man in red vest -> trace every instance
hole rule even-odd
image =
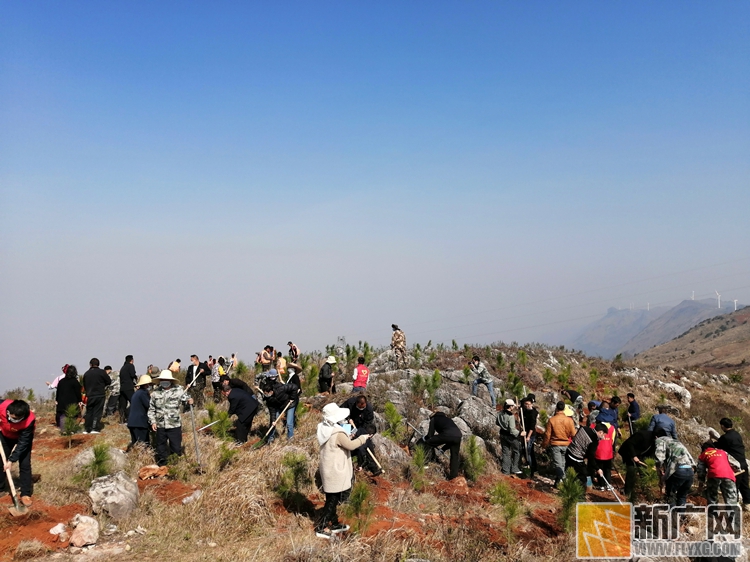
[[[353,388],[353,392],[364,392],[366,388],[370,372],[368,367],[366,366],[364,357],[358,357],[358,364],[355,369],[353,375],[354,381]]]
[[[31,461],[31,453],[35,428],[35,415],[31,411],[28,403],[21,400],[5,400],[0,403],[0,439],[7,461],[2,469],[8,471],[14,461],[19,463],[21,501],[27,507],[32,504],[31,498],[33,491]],[[0,490],[5,490],[7,486],[6,479],[2,479]]]

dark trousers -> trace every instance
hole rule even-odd
[[[603,479],[597,475],[592,476],[593,480],[600,486],[606,486],[605,480],[611,484],[612,480],[611,474],[612,472],[612,466],[613,460],[609,459],[607,460],[597,460],[597,463],[600,469],[602,469],[604,477]]]
[[[243,423],[238,420],[236,424],[235,438],[237,442],[242,443],[246,443],[248,439],[249,432],[250,432],[255,415],[252,415],[247,421]]]
[[[105,410],[105,416],[109,416],[113,414],[118,411],[119,397],[119,392],[118,394],[112,395],[107,399]]]
[[[120,423],[126,423],[129,415],[130,407],[130,403],[135,390],[121,390],[118,401],[119,407]]]
[[[332,379],[326,379],[319,376],[318,383],[318,389],[320,393],[331,392]]]
[[[354,450],[352,454],[357,460],[358,466],[368,470],[375,473],[378,469],[367,450],[374,454],[374,448],[370,439],[368,439],[365,444]]]
[[[335,526],[339,524],[337,513],[337,506],[347,500],[351,492],[351,488],[342,492],[332,493],[325,493],[326,499],[325,503],[316,526],[316,531],[320,531],[329,526]]]
[[[582,483],[584,490],[587,488],[587,483],[588,473],[586,467],[586,463],[581,461],[576,460],[572,458],[568,455],[566,455],[566,473],[568,468],[572,468],[574,469],[579,480]]]
[[[685,506],[688,493],[692,487],[694,476],[692,468],[682,468],[677,470],[665,481],[665,489],[667,498],[670,506]]]
[[[156,452],[157,464],[160,466],[165,466],[170,455],[173,454],[180,456],[182,455],[182,427],[167,429],[157,427],[156,436]]]
[[[132,448],[136,443],[142,443],[149,447],[150,447],[149,428],[129,427],[131,438],[131,442],[128,447],[128,449]]]
[[[20,496],[32,496],[33,492],[33,488],[31,462],[31,451],[33,443],[33,437],[27,450],[18,460],[20,480]],[[0,440],[7,459],[10,456],[13,449],[19,441],[10,439],[0,433]],[[8,487],[7,478],[3,477],[0,486],[0,490],[6,490]]]
[[[742,503],[746,504],[750,504],[750,491],[748,470],[748,466],[746,462],[740,462],[741,468],[744,472],[736,476],[736,484],[737,490],[741,497]]]
[[[220,403],[222,400],[222,396],[221,391],[222,387],[221,382],[217,381],[218,382],[212,382],[213,392],[213,399],[216,404]]]
[[[105,403],[105,396],[89,396],[87,399],[84,421],[84,431],[88,432],[95,431],[99,431],[102,427],[101,420]]]
[[[534,444],[535,438],[531,437],[533,438],[525,442],[526,449],[528,453],[525,460],[529,463],[530,475],[532,478],[537,471],[538,471],[538,467],[536,458]]]
[[[459,455],[460,451],[461,437],[455,436],[446,436],[436,435],[424,442],[434,448],[440,445],[445,445],[450,450],[450,462],[449,479],[457,478],[459,470]],[[446,447],[443,448],[444,451]],[[435,454],[433,450],[433,455]]]
[[[624,460],[623,461],[626,467],[625,485],[624,492],[625,498],[626,496],[630,500],[633,496],[638,475],[636,464],[631,460]]]

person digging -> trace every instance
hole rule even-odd
[[[12,463],[18,462],[20,478],[21,503],[25,508],[32,505],[33,486],[31,462],[31,456],[35,427],[35,414],[31,411],[28,403],[22,400],[5,400],[0,405],[0,440],[3,449],[4,463],[3,469],[9,478]],[[0,491],[6,492],[8,483],[3,479]]]

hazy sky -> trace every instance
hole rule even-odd
[[[404,327],[410,342],[560,341],[613,306],[674,304],[695,294],[750,302],[750,99],[750,5],[743,2],[580,2],[567,4],[534,2],[29,2],[4,2],[0,16],[0,388],[41,385],[66,362],[85,370],[92,355],[119,368],[125,355],[132,352],[138,372],[181,356],[236,353],[247,360],[266,343],[282,347],[291,338],[305,351],[335,342],[337,336],[385,344],[393,321]]]

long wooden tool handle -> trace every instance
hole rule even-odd
[[[290,400],[278,416],[275,421],[273,421],[270,425],[269,429],[265,435],[264,434],[263,440],[265,440],[271,432],[275,426],[276,424],[281,418],[287,410],[292,403],[294,401]]]
[[[381,465],[376,458],[372,452],[369,448],[365,447],[368,453],[372,459],[376,464],[380,470],[382,470],[382,466]]]
[[[17,495],[10,468],[5,471],[9,485],[14,502],[17,502]],[[7,461],[6,456],[4,451],[4,447],[0,443],[0,455],[4,466]]]

